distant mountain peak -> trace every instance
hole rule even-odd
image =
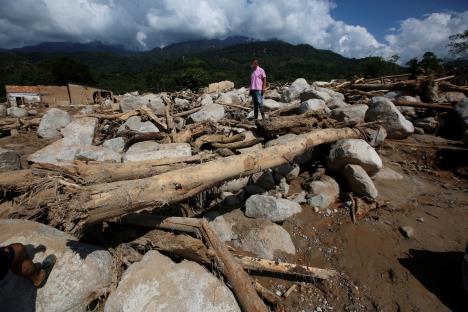
[[[114,45],[105,43],[101,41],[92,41],[84,43],[76,42],[43,42],[36,45],[26,46],[20,48],[10,49],[14,52],[27,53],[39,52],[44,53],[53,53],[62,52],[66,53],[85,52],[108,52],[118,54],[126,54],[132,52],[126,48],[122,45]]]

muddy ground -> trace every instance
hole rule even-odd
[[[379,192],[379,207],[354,224],[348,210],[343,203],[345,199],[335,204],[330,211],[317,213],[305,204],[303,212],[290,218],[282,225],[291,235],[298,251],[296,257],[287,257],[281,260],[312,266],[337,269],[341,277],[328,281],[291,281],[283,277],[255,276],[263,285],[279,294],[284,294],[292,285],[297,284],[296,289],[285,299],[283,311],[468,311],[468,298],[462,287],[461,263],[465,246],[468,241],[468,185],[466,165],[468,160],[467,151],[459,143],[428,135],[414,135],[405,140],[397,141],[387,140],[379,150],[385,165],[402,174],[405,179],[397,180],[375,181]],[[47,140],[38,139],[34,132],[28,133],[24,132],[17,136],[0,138],[0,146],[18,151],[22,155],[23,165],[27,167],[25,160],[27,155],[48,144]],[[291,183],[290,195],[301,191],[301,182],[315,169],[311,167],[310,171],[304,170],[298,178]],[[405,238],[399,231],[399,226],[410,226],[415,229],[413,238]],[[326,155],[327,147],[322,147],[322,153]]]

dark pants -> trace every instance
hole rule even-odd
[[[261,90],[251,90],[250,93],[251,97],[252,95],[252,99],[254,106],[254,114],[256,120],[258,117],[258,111],[260,110],[262,117],[264,117],[263,106],[263,98]]]
[[[5,246],[7,247],[0,247],[0,280],[2,280],[7,274],[13,263],[13,261],[15,257],[15,253],[14,249],[10,246]]]

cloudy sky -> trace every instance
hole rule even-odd
[[[259,39],[277,38],[292,43],[307,43],[322,49],[329,49],[349,57],[363,57],[371,55],[390,56],[398,53],[404,61],[430,50],[441,56],[446,56],[447,37],[468,29],[468,0],[399,0],[387,1],[365,0],[360,1],[338,0],[70,0],[2,0],[0,12],[0,47],[5,48],[19,47],[47,41],[72,41],[83,42],[97,40],[115,44],[122,44],[135,49],[147,49],[189,39],[212,38],[222,38],[233,35],[242,35]]]

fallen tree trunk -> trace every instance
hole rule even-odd
[[[396,101],[395,100],[394,105],[399,106],[405,106],[419,108],[425,108],[441,110],[452,110],[453,106],[449,103],[424,103],[418,102],[416,103],[414,102]]]
[[[365,129],[340,128],[342,129],[327,129],[317,130],[297,136],[286,144],[282,144],[240,155],[236,155],[173,171],[143,179],[116,182],[86,186],[79,190],[64,189],[62,194],[55,203],[49,206],[48,216],[52,225],[62,227],[65,231],[80,233],[84,226],[132,212],[147,208],[157,208],[171,203],[185,200],[203,191],[221,184],[227,180],[249,175],[270,168],[277,167],[290,161],[295,157],[307,152],[314,146],[326,143],[331,143],[341,139],[366,137]]]

